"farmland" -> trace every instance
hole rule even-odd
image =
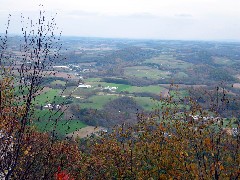
[[[201,42],[161,41],[141,40],[143,41],[125,40],[116,40],[100,39],[76,41],[66,38],[66,44],[63,43],[63,47],[72,49],[71,53],[63,50],[62,55],[66,57],[65,62],[57,62],[52,71],[43,71],[44,75],[42,89],[35,98],[33,105],[35,109],[35,125],[41,131],[51,131],[55,126],[57,132],[61,135],[70,134],[84,127],[93,126],[109,127],[126,122],[131,123],[136,123],[136,113],[143,112],[151,114],[156,109],[160,109],[163,107],[175,107],[182,111],[188,109],[188,100],[184,100],[185,97],[190,96],[196,98],[195,102],[199,102],[204,108],[208,108],[209,102],[211,98],[199,99],[202,94],[210,94],[216,96],[212,93],[216,90],[216,86],[223,84],[228,96],[232,98],[240,94],[239,61],[240,54],[236,51],[240,46],[237,44],[229,44],[212,42],[205,43]],[[228,106],[236,113],[240,110],[234,102]],[[15,95],[27,94],[27,88],[20,92],[16,86]],[[165,104],[169,99],[175,100],[180,103],[176,106],[173,102]],[[18,72],[16,71],[15,76],[19,76]],[[101,47],[104,42],[106,47]],[[223,117],[228,115],[222,113]],[[60,120],[56,124],[56,119]]]
[[[130,93],[142,93],[144,92],[156,94],[158,95],[165,91],[167,91],[167,89],[163,87],[162,87],[159,85],[152,85],[148,86],[141,87],[135,86],[131,86],[125,89],[125,91],[128,91]]]
[[[152,79],[157,79],[169,77],[172,74],[168,71],[163,71],[146,66],[132,66],[134,67],[129,67],[125,68],[125,75],[128,76],[132,76],[141,78]]]
[[[102,109],[104,105],[113,100],[117,98],[117,96],[115,95],[111,95],[112,94],[108,95],[100,95],[90,96],[92,97],[88,98],[88,101],[83,103],[79,102],[81,103],[79,103],[81,108],[87,108],[98,109]],[[77,103],[77,100],[76,101]]]
[[[185,62],[181,60],[177,60],[176,58],[171,55],[163,55],[153,58],[149,59],[143,62],[146,64],[150,63],[159,65],[163,69],[179,69],[183,70],[188,68],[192,68],[190,67],[194,65],[193,64],[188,62]]]
[[[59,95],[60,91],[61,90],[53,89],[48,89],[48,90],[43,92],[35,98],[34,103],[37,105],[43,106],[47,104],[51,103],[55,101],[57,96]]]
[[[34,121],[34,125],[39,131],[44,132],[50,132],[54,130],[61,136],[65,136],[65,135],[73,132],[79,129],[83,128],[87,126],[86,124],[78,120],[72,120],[74,119],[68,120],[62,119],[64,118],[64,114],[60,112],[56,111],[43,110],[39,110],[35,112],[35,118],[38,120]]]

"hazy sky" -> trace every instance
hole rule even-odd
[[[105,37],[134,38],[174,39],[201,40],[236,40],[240,41],[240,0],[40,0],[0,0],[0,28],[3,30],[7,21],[8,13],[12,14],[11,21],[11,30],[13,33],[22,32],[19,23],[18,24],[20,13],[26,16],[35,17],[38,13],[40,3],[44,5],[44,9],[50,14],[58,13],[56,17],[58,26],[63,31],[63,35],[82,36]]]

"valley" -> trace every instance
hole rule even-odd
[[[197,100],[206,92],[213,92],[219,85],[225,88],[224,92],[230,98],[235,99],[234,103],[230,102],[228,106],[230,111],[237,115],[240,109],[235,105],[240,102],[238,99],[240,91],[239,85],[240,43],[220,42],[176,41],[139,40],[121,39],[87,38],[73,38],[65,37],[61,40],[63,50],[60,51],[62,59],[55,62],[51,69],[44,71],[45,75],[43,79],[43,84],[44,90],[35,98],[34,107],[36,109],[35,118],[43,120],[35,123],[37,128],[41,131],[45,131],[49,132],[55,127],[59,135],[63,137],[88,126],[99,126],[107,129],[119,124],[126,123],[132,124],[137,122],[136,114],[144,112],[151,113],[165,105],[163,99],[166,99],[176,94],[175,98],[182,99],[189,96]],[[198,101],[205,107],[208,108],[209,101],[207,99]],[[16,59],[22,54],[12,47]],[[183,102],[178,107],[183,110],[187,108]],[[227,118],[228,114],[223,112],[219,112],[222,116]],[[59,119],[58,123],[54,122],[57,117]]]

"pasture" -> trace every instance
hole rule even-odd
[[[128,91],[130,93],[143,93],[143,92],[156,94],[158,95],[162,93],[164,91],[166,91],[166,88],[162,87],[158,85],[152,85],[148,86],[141,87],[135,86],[131,86],[125,89],[125,91]]]
[[[51,85],[60,85],[65,86],[66,84],[66,82],[64,81],[58,80],[54,80],[56,81],[51,82]]]
[[[75,102],[79,104],[80,104],[81,109],[82,108],[87,108],[98,109],[98,110],[103,108],[104,105],[113,100],[119,97],[116,95],[106,94],[108,95],[96,95],[92,96],[89,98],[88,98],[86,102],[81,102],[81,100],[76,99]]]
[[[87,82],[86,84],[89,84],[93,86],[94,87],[98,87],[98,85],[101,85],[102,88],[107,87],[118,87],[116,91],[116,92],[120,92],[124,91],[128,88],[132,86],[124,84],[109,83],[101,81],[90,81],[89,83]]]
[[[187,74],[183,72],[178,72],[173,75],[173,79],[182,79],[190,77],[187,75],[189,74]]]
[[[43,106],[50,103],[54,103],[54,102],[59,95],[61,91],[62,90],[56,89],[48,88],[48,90],[43,92],[35,97],[34,104],[37,105]],[[57,103],[56,101],[55,103]]]
[[[228,65],[226,66],[230,65],[233,65],[234,63],[234,61],[224,57],[213,57],[213,61],[215,64],[222,65]]]
[[[147,66],[133,66],[131,67],[126,67],[124,70],[124,72],[125,76],[136,77],[140,78],[155,79],[160,79],[170,77],[171,73],[172,72],[159,70],[158,69]]]
[[[139,105],[145,110],[147,111],[151,111],[157,108],[158,107],[160,102],[152,99],[153,98],[147,97],[134,97],[134,99],[137,103]]]
[[[99,85],[101,85],[102,89],[104,87],[110,86],[108,87],[118,87],[116,91],[117,92],[121,92],[128,91],[130,93],[142,93],[146,92],[146,93],[161,94],[161,93],[166,91],[167,89],[161,85],[157,85],[143,86],[135,86],[123,84],[109,83],[101,81],[101,79],[99,78],[90,78],[86,80],[86,84],[91,84],[93,87],[93,89],[97,89],[95,88]],[[82,92],[80,93],[83,93],[85,91],[91,91],[91,88],[87,90],[81,90]],[[77,89],[76,91],[78,91]]]
[[[84,81],[89,82],[100,82],[101,80],[101,78],[88,78]]]
[[[87,126],[86,124],[78,120],[64,120],[63,117],[63,113],[57,111],[43,110],[36,110],[35,113],[35,119],[37,119],[33,121],[33,124],[39,131],[44,132],[50,132],[54,130],[60,135],[64,135],[68,134],[85,127]]]
[[[146,63],[152,63],[160,65],[160,67],[168,69],[179,69],[183,70],[187,68],[190,68],[193,64],[184,61],[178,60],[174,57],[170,55],[160,55],[160,56],[146,60],[146,61],[143,62]]]

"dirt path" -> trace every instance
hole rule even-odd
[[[92,135],[90,134],[94,134],[102,130],[105,130],[105,128],[101,127],[87,126],[87,127],[79,129],[80,130],[75,131],[72,133],[67,134],[67,137],[73,138],[74,139],[78,137],[78,138],[82,138]]]
[[[236,88],[240,88],[240,83],[237,83],[233,84],[233,87]]]
[[[164,90],[160,93],[163,98],[165,98],[169,97],[169,91],[170,90],[166,89]]]

